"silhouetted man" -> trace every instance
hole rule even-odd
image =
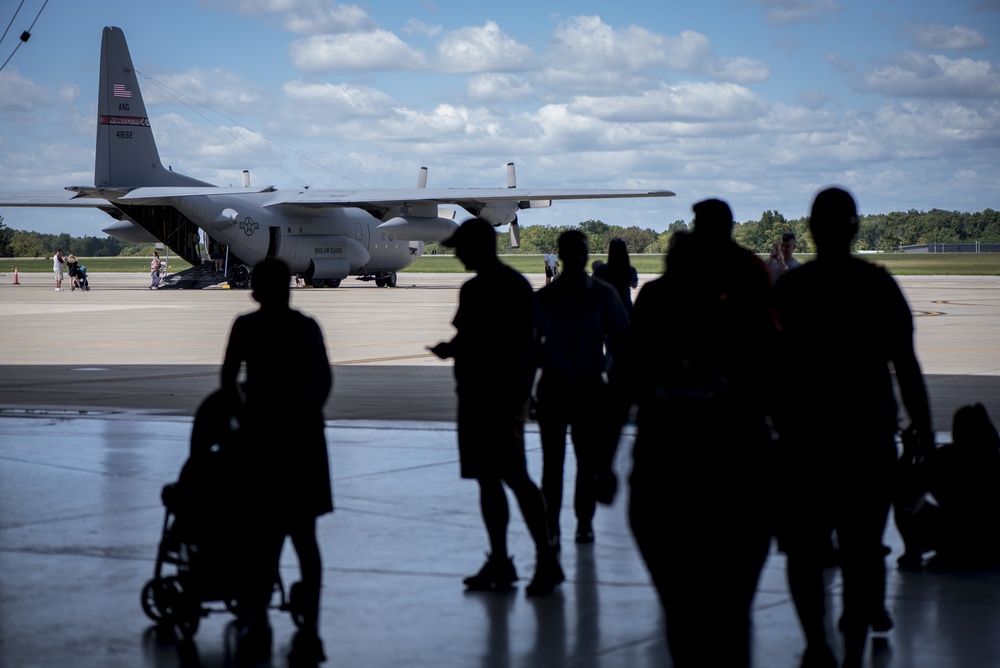
[[[548,595],[565,577],[553,550],[549,546],[543,498],[528,474],[524,448],[524,428],[533,373],[534,309],[533,291],[525,278],[499,260],[496,254],[496,233],[490,224],[476,217],[463,223],[443,245],[454,247],[460,262],[478,274],[461,286],[459,306],[453,322],[457,332],[453,340],[437,344],[430,350],[441,359],[453,358],[458,398],[458,441],[462,477],[478,480],[481,509],[492,551],[480,572],[463,580],[470,590],[492,591],[508,589],[518,577],[507,548],[508,506],[504,483],[513,491],[536,546],[536,572],[526,591],[528,596]]]
[[[577,520],[576,543],[591,543],[594,539],[592,520],[595,513],[597,477],[610,462],[603,451],[609,448],[607,423],[617,419],[603,374],[608,371],[604,345],[612,346],[628,327],[627,313],[614,287],[585,273],[588,256],[587,237],[578,230],[568,230],[560,235],[558,245],[563,271],[559,279],[544,287],[537,294],[538,318],[537,334],[541,345],[540,366],[542,371],[537,390],[537,412],[543,452],[542,492],[545,498],[548,524],[554,547],[558,545],[567,429],[570,429],[577,465],[574,505]]]
[[[913,349],[913,327],[910,309],[894,280],[885,270],[851,256],[850,248],[859,226],[854,197],[839,187],[820,191],[813,202],[810,226],[818,258],[781,278],[774,293],[780,323],[782,354],[809,365],[781,397],[775,419],[781,442],[784,500],[783,524],[779,536],[787,561],[789,585],[808,644],[802,666],[833,666],[837,663],[827,642],[824,624],[823,558],[831,529],[836,531],[843,582],[844,667],[861,666],[869,625],[884,614],[884,565],[882,538],[890,504],[897,453],[894,435],[898,428],[892,370],[921,448],[933,447],[929,407],[921,372]]]
[[[293,604],[303,620],[289,656],[289,663],[309,665],[325,659],[318,631],[322,565],[315,533],[316,517],[333,511],[331,485],[322,409],[332,387],[332,376],[321,329],[315,320],[289,307],[291,274],[287,265],[277,259],[267,259],[255,266],[251,279],[252,297],[261,304],[258,311],[238,317],[233,325],[221,373],[222,388],[234,402],[239,402],[237,381],[242,364],[247,377],[241,388],[246,395],[239,423],[253,462],[249,470],[257,507],[262,514],[258,554],[248,554],[247,559],[260,559],[259,586],[264,605],[269,600],[284,536],[290,537],[299,559],[302,581],[293,587]],[[255,593],[247,631],[262,654],[270,655],[270,628]]]
[[[774,331],[769,309],[770,284],[763,262],[731,240],[732,212],[720,199],[696,203],[693,233],[675,233],[663,277],[645,284],[632,311],[632,339],[627,349],[628,367],[638,406],[629,514],[633,533],[665,610],[667,637],[674,667],[749,665],[749,613],[757,581],[769,547],[767,457],[766,394],[761,392],[757,375],[760,359],[771,359]]]

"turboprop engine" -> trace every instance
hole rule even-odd
[[[453,220],[441,217],[399,216],[378,225],[377,229],[396,239],[404,241],[443,241],[447,239],[454,233],[459,224]]]

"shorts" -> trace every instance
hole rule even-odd
[[[58,269],[54,269],[54,275],[56,280],[63,280],[64,276],[61,265]]]
[[[458,441],[461,477],[469,479],[494,478],[506,479],[510,476],[527,471],[524,441],[524,428],[528,404],[527,400],[504,400],[498,401],[466,400],[458,399]]]
[[[553,277],[553,271],[551,267],[546,265],[545,269],[545,273],[546,277],[550,278]]]

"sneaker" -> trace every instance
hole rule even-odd
[[[497,591],[508,590],[518,578],[513,562],[512,557],[499,558],[488,553],[486,562],[477,574],[466,578],[462,580],[468,589],[474,591]]]
[[[565,577],[560,564],[554,553],[546,557],[539,556],[535,575],[531,582],[526,589],[526,596],[533,597],[550,595],[556,586],[564,581]]]
[[[60,288],[55,288],[54,291],[62,291],[62,289]]]

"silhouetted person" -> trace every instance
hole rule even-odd
[[[597,477],[611,464],[605,452],[609,448],[607,424],[617,419],[617,412],[612,410],[607,386],[603,376],[607,368],[605,343],[610,345],[628,329],[628,316],[613,286],[585,274],[588,258],[587,237],[579,230],[568,230],[559,236],[559,251],[564,270],[558,279],[537,292],[537,333],[541,348],[539,363],[542,370],[537,390],[537,411],[543,454],[542,492],[545,498],[548,524],[554,547],[558,547],[567,429],[570,429],[577,465],[574,505],[577,520],[576,543],[591,543],[594,539],[592,521],[595,513]]]
[[[299,559],[302,581],[293,587],[292,601],[303,620],[288,661],[308,665],[324,659],[318,628],[322,565],[315,533],[316,518],[333,510],[330,476],[322,409],[333,383],[322,332],[316,321],[289,307],[291,275],[288,266],[276,259],[265,259],[254,268],[251,280],[253,298],[260,303],[260,310],[238,317],[233,325],[222,369],[222,387],[234,402],[239,400],[237,380],[241,366],[245,364],[246,379],[242,386],[245,397],[240,423],[247,447],[258,464],[252,475],[259,497],[259,507],[262,513],[261,551],[266,557],[261,564],[261,596],[268,597],[285,535],[290,537]],[[261,621],[259,601],[254,597],[250,632],[271,641],[265,614]]]
[[[894,499],[894,518],[907,550],[897,561],[901,569],[920,570],[925,552],[937,552],[929,564],[935,569],[973,569],[1000,566],[1000,553],[994,529],[1000,519],[1000,438],[983,404],[962,407],[955,413],[952,429],[952,442],[922,455],[908,452],[908,440],[904,434],[904,463],[901,467],[900,484],[909,497]],[[933,501],[925,496],[928,492],[933,496]]]
[[[844,666],[861,666],[869,625],[886,615],[883,604],[885,571],[882,538],[890,504],[897,454],[894,435],[898,428],[892,377],[893,370],[920,449],[933,447],[929,407],[921,372],[913,348],[913,327],[910,309],[892,277],[881,268],[851,256],[850,247],[859,227],[854,197],[840,188],[831,188],[818,193],[812,205],[810,227],[818,258],[781,278],[773,292],[780,323],[782,354],[791,359],[808,361],[808,367],[780,397],[775,423],[781,439],[784,516],[779,539],[787,557],[787,579],[808,644],[802,666],[832,666],[836,663],[826,638],[824,619],[823,549],[831,530],[836,530],[843,581]]]
[[[612,285],[616,290],[627,312],[631,310],[633,303],[631,290],[638,286],[638,275],[636,270],[630,263],[626,242],[620,238],[614,238],[609,242],[608,261],[597,266],[593,270],[593,275]]]
[[[454,248],[459,261],[478,274],[462,285],[453,325],[458,330],[453,340],[435,345],[430,351],[442,359],[453,358],[458,398],[458,443],[462,478],[476,479],[480,488],[480,505],[492,552],[480,572],[463,580],[470,590],[507,590],[518,577],[507,547],[508,506],[504,483],[513,491],[536,547],[536,572],[526,590],[527,596],[548,595],[565,578],[554,551],[549,547],[543,497],[528,475],[524,447],[524,426],[533,376],[534,300],[530,284],[518,272],[501,263],[496,254],[496,234],[489,222],[474,217],[461,225],[443,244]]]
[[[633,398],[621,371],[623,366],[611,358],[608,368],[609,403],[611,414],[605,425],[608,442],[611,447],[604,455],[604,462],[600,464],[603,470],[599,493],[599,501],[608,502],[612,500],[617,483],[610,468],[615,456],[622,429],[628,420]],[[638,285],[638,274],[636,269],[631,265],[626,242],[620,238],[614,238],[609,242],[608,255],[608,262],[594,268],[593,275],[607,282],[615,288],[627,312],[631,312],[633,305],[632,292]]]
[[[769,435],[766,424],[766,394],[759,391],[759,359],[771,356],[775,328],[769,311],[770,281],[760,259],[731,241],[732,212],[720,199],[696,203],[693,233],[674,233],[664,275],[643,286],[632,312],[632,338],[628,347],[628,377],[636,392],[638,407],[629,514],[633,534],[664,607],[668,643],[675,666],[747,666],[750,660],[749,633],[751,602],[771,538],[768,510]]]

